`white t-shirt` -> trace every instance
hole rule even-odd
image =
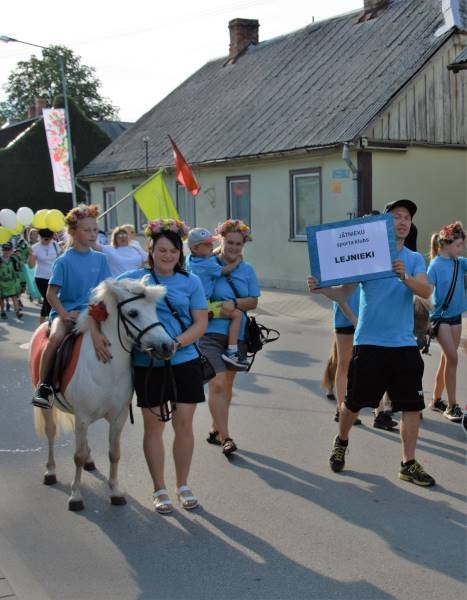
[[[143,266],[146,256],[141,254],[136,247],[131,245],[125,246],[121,246],[116,248],[111,245],[102,245],[102,252],[106,255],[108,264],[113,278],[126,271],[140,268]]]
[[[47,244],[43,244],[40,242],[33,244],[31,248],[32,254],[37,258],[35,277],[49,280],[52,272],[52,268],[56,258],[62,253],[59,245],[56,241],[52,240]]]

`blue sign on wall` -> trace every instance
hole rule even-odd
[[[332,172],[332,179],[342,179],[349,178],[350,176],[350,171],[347,169],[333,169]]]

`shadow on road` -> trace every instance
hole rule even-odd
[[[465,514],[451,508],[447,502],[435,498],[446,491],[441,486],[420,490],[425,495],[421,496],[411,492],[411,484],[402,483],[398,485],[387,479],[377,475],[346,470],[339,474],[324,477],[274,458],[242,449],[241,453],[230,462],[238,468],[251,469],[272,488],[295,494],[334,513],[338,517],[359,527],[367,529],[383,538],[390,548],[404,559],[424,567],[438,571],[456,580],[464,582],[464,570],[458,566],[465,554]],[[369,489],[362,489],[361,485],[352,484],[352,477],[369,484]],[[438,540],[439,544],[433,544],[433,540]]]

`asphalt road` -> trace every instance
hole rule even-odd
[[[439,482],[434,488],[423,489],[397,479],[400,446],[397,433],[374,430],[369,409],[362,414],[363,425],[352,432],[346,471],[338,475],[330,472],[327,461],[336,426],[333,420],[334,404],[325,399],[319,383],[331,340],[329,312],[316,310],[293,294],[283,297],[284,309],[264,311],[260,319],[282,331],[281,339],[258,354],[252,373],[239,375],[231,413],[231,430],[240,450],[230,461],[203,440],[210,426],[207,405],[199,406],[195,418],[196,445],[190,484],[203,505],[193,513],[177,509],[172,516],[163,517],[152,511],[150,482],[142,452],[142,419],[135,410],[136,423],[124,428],[120,476],[129,504],[117,508],[108,503],[104,480],[108,472],[106,423],[93,425],[89,435],[98,471],[84,474],[85,511],[74,513],[67,511],[67,499],[73,472],[73,436],[65,433],[57,442],[58,484],[52,488],[41,484],[47,452],[46,441],[35,438],[25,348],[37,319],[38,307],[26,306],[25,323],[0,324],[0,375],[2,418],[0,422],[0,598],[17,596],[21,600],[275,600],[327,600],[345,598],[351,600],[459,600],[466,597],[466,484],[465,439],[462,428],[426,410],[418,447],[418,459]],[[434,343],[432,356],[426,358],[425,392],[428,401],[440,350]],[[458,393],[463,402],[467,397],[466,356],[460,355]],[[173,468],[169,452],[167,458],[168,486],[175,500]],[[297,316],[284,316],[295,302]],[[165,431],[170,449],[171,430]]]

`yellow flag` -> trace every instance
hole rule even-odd
[[[161,172],[158,173],[144,183],[135,191],[133,195],[140,209],[148,220],[154,220],[160,218],[169,218],[180,219],[168,189],[165,183]]]

